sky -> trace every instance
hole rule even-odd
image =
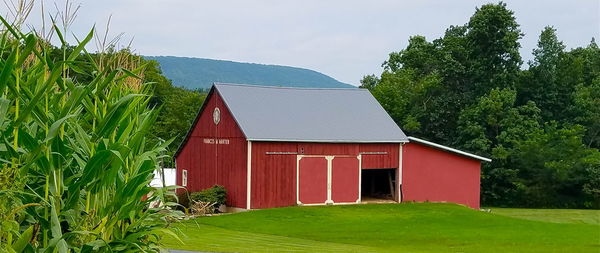
[[[390,52],[400,51],[406,46],[410,36],[422,35],[431,40],[441,37],[448,26],[466,24],[477,7],[491,1],[462,0],[458,1],[442,0],[394,0],[309,0],[295,1],[273,0],[223,0],[219,1],[183,0],[84,0],[70,2],[81,5],[72,28],[72,33],[82,38],[95,24],[102,33],[110,16],[109,38],[123,32],[122,45],[132,40],[135,52],[144,55],[165,55],[206,58],[307,68],[326,74],[340,81],[356,85],[365,74],[381,74],[381,65]],[[521,54],[525,61],[531,59],[531,51],[536,45],[539,34],[544,27],[550,25],[557,29],[559,38],[570,48],[588,45],[592,37],[600,39],[600,0],[510,0],[505,2],[513,10],[523,33]],[[40,23],[40,0],[27,21],[34,26]],[[55,12],[54,4],[64,6],[64,1],[44,1],[46,11]],[[7,14],[7,7],[0,3],[0,13]]]

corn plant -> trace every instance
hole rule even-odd
[[[159,111],[148,107],[152,85],[141,82],[144,66],[127,61],[115,52],[101,55],[89,53],[84,48],[94,35],[93,30],[75,45],[69,46],[64,37],[64,31],[53,25],[54,32],[60,40],[61,57],[53,57],[51,52],[56,49],[40,36],[32,32],[22,32],[17,26],[0,17],[0,144],[0,252],[158,252],[160,248],[160,236],[174,235],[168,228],[169,222],[179,214],[163,208],[151,208],[149,203],[165,196],[168,189],[149,188],[149,183],[168,142],[149,146],[147,137]]]

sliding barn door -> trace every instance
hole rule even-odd
[[[335,157],[332,162],[331,183],[331,198],[334,203],[353,203],[359,201],[359,175],[360,177],[359,160],[355,157]]]
[[[304,157],[299,160],[298,177],[299,175],[299,191],[298,200],[303,204],[324,204],[328,198],[328,162],[325,157]]]

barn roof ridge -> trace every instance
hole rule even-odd
[[[280,89],[302,90],[346,90],[364,92],[369,90],[365,89],[363,89],[356,87],[348,88],[338,87],[340,88],[332,87],[302,87],[280,86],[259,85],[251,84],[246,84],[230,83],[226,83],[214,82],[213,85],[220,86],[236,86],[254,88]]]

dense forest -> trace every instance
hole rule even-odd
[[[441,38],[429,41],[423,36],[411,36],[407,48],[391,53],[383,65],[383,74],[364,76],[361,88],[368,88],[406,133],[492,158],[492,163],[484,163],[482,170],[482,205],[502,206],[576,208],[600,208],[600,83],[600,49],[592,37],[588,46],[567,50],[553,27],[549,26],[541,31],[537,47],[532,51],[533,59],[524,66],[519,50],[523,35],[513,13],[504,3],[484,5],[478,8],[466,24],[448,27]]]

